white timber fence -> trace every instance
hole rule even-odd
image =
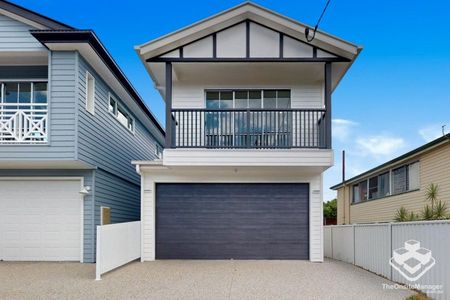
[[[432,298],[437,299],[450,299],[450,221],[444,220],[440,221],[429,221],[386,223],[324,226],[324,252],[326,257],[350,263],[387,278],[395,282],[404,284],[409,287],[422,291]]]
[[[141,221],[136,221],[134,222],[129,222],[97,226],[96,264],[96,280],[101,280],[101,275],[123,265],[140,258],[141,252]]]

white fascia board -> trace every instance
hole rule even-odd
[[[0,14],[4,15],[15,20],[25,24],[33,27],[40,30],[45,30],[50,28],[38,23],[31,20],[15,14],[3,9],[0,9]]]
[[[84,162],[77,160],[0,160],[0,169],[78,169],[89,170],[96,169],[96,167]]]
[[[210,166],[253,167],[275,166],[286,167],[319,167],[325,170],[332,166],[334,162],[333,151],[326,149],[289,149],[285,150],[273,149],[268,150],[242,149],[219,149],[215,150],[209,149],[165,149],[163,156],[163,166],[191,166],[206,167]]]
[[[260,6],[247,2],[230,9],[217,14],[176,31],[163,36],[141,45],[134,47],[143,60],[156,56],[207,35],[249,18],[280,31],[295,37],[306,42],[304,34],[306,27],[311,27],[297,21]],[[361,47],[331,35],[322,31],[317,31],[315,39],[311,44],[331,51],[348,58],[353,59]]]

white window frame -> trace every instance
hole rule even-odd
[[[120,125],[124,127],[130,132],[133,134],[135,133],[135,129],[136,123],[135,119],[129,111],[119,100],[119,99],[110,92],[108,94],[108,100],[107,109],[108,111]],[[132,124],[132,128],[128,128],[128,126],[124,125],[118,118],[118,112],[119,106],[126,113],[126,117],[131,120]],[[109,110],[111,98],[115,101],[115,108],[113,112]]]
[[[23,83],[30,83],[31,87],[30,94],[30,103],[33,104],[35,103],[34,90],[34,85],[37,83],[46,83],[47,85],[47,104],[49,101],[49,91],[48,89],[49,85],[48,80],[40,79],[35,79],[37,80],[31,79],[12,79],[4,80],[0,79],[0,103],[4,103],[4,102],[5,83],[14,83],[18,84]],[[19,97],[20,90],[18,86],[18,93],[17,97]]]
[[[87,71],[86,72],[86,84],[85,82],[86,87],[85,96],[86,106],[86,110],[93,115],[95,115],[95,78],[92,74]]]
[[[163,149],[159,144],[155,144],[155,154],[160,160],[162,157],[163,153]]]
[[[401,194],[420,190],[421,188],[421,178],[420,174],[421,166],[420,160],[413,160],[413,161],[392,167],[386,170],[384,170],[376,174],[365,179],[359,181],[351,185],[351,204],[357,204],[362,202],[366,202],[374,200],[381,199],[392,196],[401,195]],[[368,198],[369,194],[369,180],[374,177],[376,177],[388,173],[389,173],[389,193],[387,196],[383,196],[370,199]],[[393,171],[402,167],[406,167],[406,179],[407,187],[406,191],[395,193],[393,191],[394,186],[393,179]],[[362,181],[366,181],[367,189],[367,199],[362,200],[358,202],[354,202],[353,195],[353,188],[355,185],[359,185]],[[418,173],[418,188],[411,189],[409,182],[409,166],[417,163]]]

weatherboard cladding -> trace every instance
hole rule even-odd
[[[78,105],[78,147],[77,151],[79,159],[88,163],[94,165],[120,177],[128,180],[135,184],[140,185],[140,179],[134,168],[131,164],[131,160],[152,160],[156,158],[155,152],[156,142],[152,135],[142,124],[137,118],[134,118],[135,124],[134,134],[126,128],[108,111],[109,101],[109,95],[112,91],[86,61],[78,53],[78,85],[77,89]],[[86,109],[85,95],[86,93],[86,70],[95,78],[95,115],[90,114]]]
[[[47,145],[12,145],[5,147],[0,147],[0,160],[14,160],[18,159],[37,160],[47,160],[52,159],[71,160],[75,159],[75,132],[76,128],[75,123],[75,52],[52,52],[49,57],[49,68],[48,73],[49,83],[48,87],[49,91],[49,132],[49,141]]]
[[[135,221],[140,219],[140,186],[118,177],[101,169],[95,170],[95,196],[96,200],[95,205],[95,224],[100,226],[100,206],[111,207],[111,223],[117,223],[122,222]]]
[[[101,43],[92,30],[34,30],[30,33],[43,44],[56,43],[85,43],[91,46],[111,71],[111,72],[120,82],[130,95],[142,109],[161,134],[164,135],[164,130],[160,125],[152,113],[147,107],[136,91],[106,49]]]
[[[33,27],[13,19],[7,16],[0,14],[0,51],[40,51],[45,50],[45,47],[30,34],[29,30],[35,29]]]

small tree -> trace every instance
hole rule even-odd
[[[327,218],[332,219],[337,217],[337,199],[334,199],[324,203],[323,208],[323,212],[324,218]]]
[[[422,216],[424,220],[439,220],[448,218],[447,205],[438,198],[438,193],[439,189],[437,184],[431,183],[426,190],[426,200],[431,201],[431,209],[427,204],[424,208],[422,212]]]
[[[425,205],[421,213],[421,216],[423,220],[433,220],[434,218],[434,212],[433,208],[431,208],[428,204],[426,205]]]
[[[448,219],[447,211],[447,207],[445,202],[438,201],[434,209],[434,218],[438,220]]]
[[[434,211],[435,202],[437,201],[438,195],[438,185],[433,183],[432,183],[427,187],[426,192],[426,200],[427,200],[431,202],[431,210]]]
[[[396,214],[394,218],[395,221],[400,222],[415,221],[419,219],[418,215],[416,214],[412,211],[409,212],[406,208],[402,206],[396,212]]]
[[[408,212],[406,208],[402,206],[403,207],[398,208],[395,215],[394,220],[398,222],[405,222],[407,220],[408,216]]]

